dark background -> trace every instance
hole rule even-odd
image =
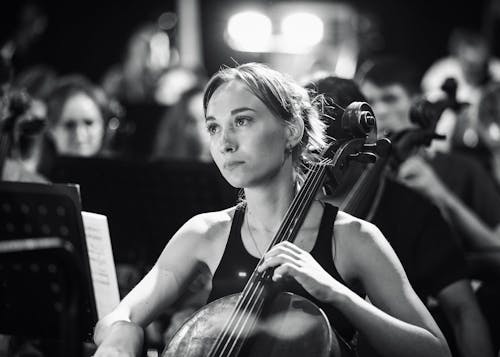
[[[177,2],[170,0],[127,0],[123,1],[113,0],[106,1],[100,0],[72,1],[29,1],[36,4],[47,14],[48,26],[44,34],[25,52],[17,56],[15,62],[16,70],[20,71],[28,65],[44,63],[51,66],[59,73],[81,72],[96,80],[100,80],[106,70],[121,59],[127,39],[134,29],[146,21],[155,19],[164,11],[175,11]],[[491,0],[480,0],[463,2],[440,0],[429,2],[424,1],[378,0],[354,0],[347,3],[378,20],[383,41],[379,52],[399,53],[410,57],[421,67],[428,66],[435,59],[446,54],[448,37],[452,29],[457,26],[478,30],[482,29],[486,15],[492,12],[487,10]],[[251,56],[233,51],[223,42],[222,37],[227,13],[242,1],[230,0],[200,0],[202,16],[202,30],[205,67],[209,75],[217,70],[221,64],[232,64],[232,57],[239,62],[260,59],[255,55]],[[19,22],[19,10],[27,1],[21,0],[7,2],[1,5],[0,16],[0,37],[1,43],[14,35]],[[493,45],[495,54],[499,54],[499,40],[495,39]],[[246,3],[268,4],[273,2],[260,0]]]

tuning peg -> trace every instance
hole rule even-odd
[[[391,150],[392,145],[391,141],[387,138],[382,138],[377,140],[376,145],[376,150],[377,154],[381,157],[387,157],[389,154]]]
[[[376,162],[377,156],[374,154],[370,152],[359,152],[361,153],[357,153],[349,155],[349,159],[352,160],[363,163],[372,163]]]
[[[365,143],[363,146],[363,151],[368,152],[376,154],[381,157],[385,157],[389,154],[392,145],[389,139],[385,138],[381,138],[383,139],[379,139],[374,143]]]

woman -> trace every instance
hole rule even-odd
[[[106,108],[107,102],[102,91],[101,91],[84,78],[79,76],[72,76],[61,79],[57,84],[48,99],[49,134],[55,146],[57,154],[87,157],[96,155],[101,150],[104,138],[106,125]]]
[[[109,154],[109,147],[118,126],[117,112],[111,102],[102,90],[91,82],[85,77],[78,75],[71,75],[60,78],[55,84],[47,99],[47,109],[48,123],[45,134],[44,141],[41,146],[41,153],[38,164],[38,171],[50,177],[52,167],[55,159],[59,156],[90,157],[98,155]]]
[[[232,186],[244,188],[245,204],[222,211],[198,215],[187,222],[171,239],[153,268],[112,313],[97,323],[94,338],[99,348],[95,356],[103,356],[138,353],[142,340],[141,326],[145,326],[181,296],[202,267],[207,267],[212,277],[227,266],[235,247],[243,247],[247,258],[263,256],[296,192],[302,160],[313,160],[313,154],[324,145],[322,134],[323,126],[304,89],[279,73],[259,64],[246,64],[235,68],[223,69],[210,80],[205,91],[204,106],[211,153],[222,174]],[[365,335],[376,350],[387,356],[449,356],[449,350],[439,329],[408,283],[404,271],[391,248],[375,226],[352,217],[318,201],[314,201],[294,244],[284,243],[275,246],[265,254],[265,262],[258,268],[262,271],[274,266],[273,280],[293,278],[303,288],[305,296],[311,296],[327,309],[332,308],[343,313],[345,321]],[[353,291],[365,291],[373,304],[367,302]],[[210,296],[220,294],[215,284]],[[316,248],[327,245],[330,251]],[[322,218],[329,215],[331,222]],[[324,262],[325,252],[329,262]]]

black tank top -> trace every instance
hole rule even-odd
[[[208,301],[211,302],[219,298],[232,294],[241,292],[258,263],[259,259],[249,254],[242,242],[241,231],[245,209],[244,207],[238,207],[235,212],[229,236],[224,253],[212,280],[212,289]],[[333,228],[338,208],[327,204],[326,203],[315,244],[310,254],[329,274],[343,284],[348,286],[338,272],[332,260],[332,242]],[[351,341],[355,330],[339,310],[314,298],[294,280],[287,286],[286,290],[310,300],[323,310],[328,318],[332,327],[336,330],[345,341]]]

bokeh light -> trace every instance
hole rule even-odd
[[[307,47],[311,47],[320,43],[323,38],[324,30],[323,21],[317,16],[310,13],[301,12],[290,14],[283,18],[281,25],[281,30],[285,40],[289,44],[300,48]]]
[[[264,50],[269,43],[272,33],[272,24],[270,19],[264,14],[254,11],[245,11],[233,15],[229,20],[227,30],[230,39],[234,44],[234,46],[244,51],[257,51]]]

